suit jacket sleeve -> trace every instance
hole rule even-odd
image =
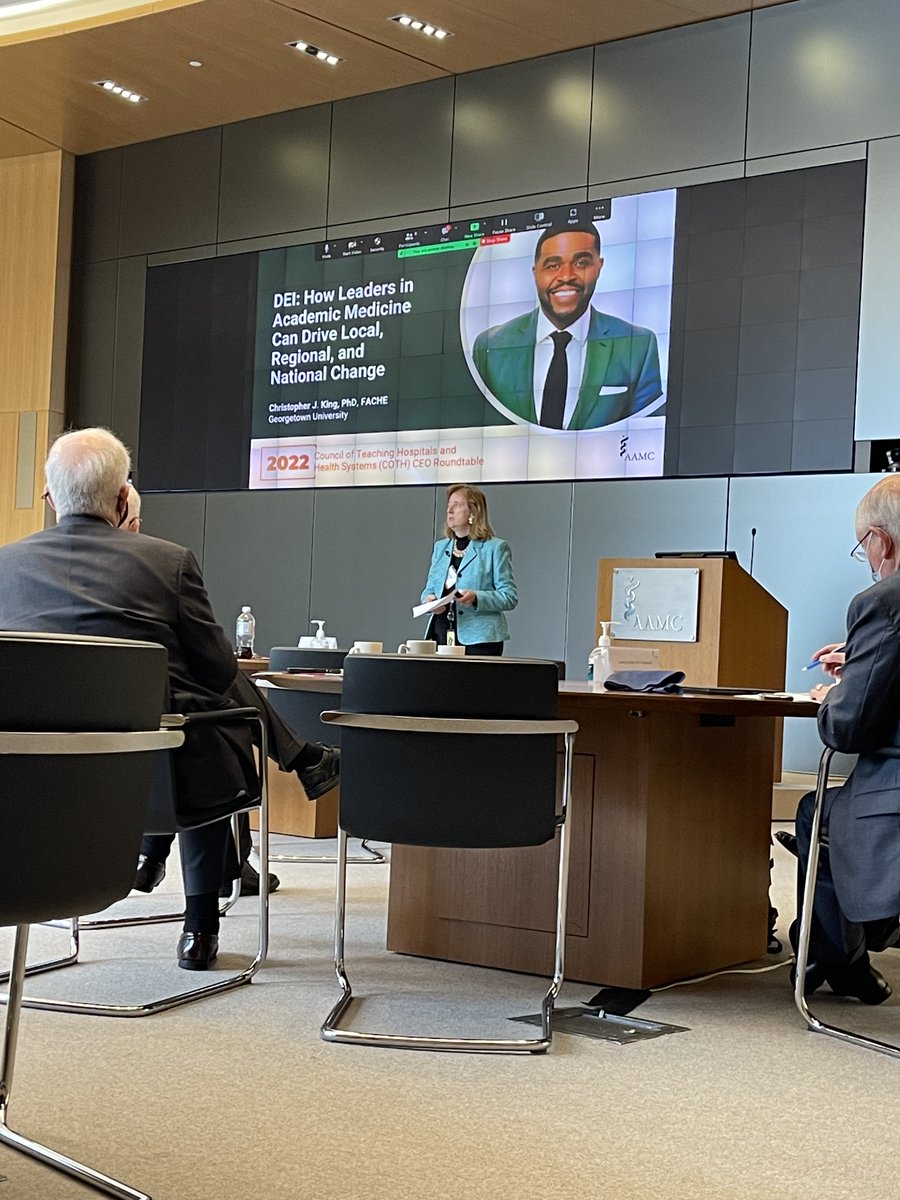
[[[897,744],[900,709],[900,629],[897,612],[889,602],[890,597],[879,584],[854,598],[848,612],[848,633],[841,682],[827,693],[819,711],[818,722],[820,736],[826,745],[841,752],[867,754],[884,746]]]
[[[225,694],[237,673],[236,657],[221,628],[214,618],[199,567],[193,554],[185,548],[179,567],[177,599],[178,603],[178,632],[186,664],[194,679],[202,686],[214,692]]]
[[[635,363],[636,371],[636,379],[632,411],[638,412],[660,396],[662,391],[657,339],[654,333],[650,332],[644,340],[643,354],[639,364]]]
[[[516,585],[512,570],[511,553],[508,543],[498,539],[493,548],[492,562],[493,586],[486,589],[475,589],[477,598],[477,612],[499,612],[510,611],[516,607],[518,599]]]

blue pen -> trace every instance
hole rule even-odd
[[[819,659],[814,659],[801,669],[804,671],[808,671],[813,669],[822,665]]]

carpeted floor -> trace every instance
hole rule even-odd
[[[549,1055],[523,1058],[400,1052],[325,1045],[317,1029],[337,994],[331,964],[332,867],[279,865],[283,888],[272,898],[271,959],[252,986],[157,1017],[124,1021],[28,1011],[23,1016],[12,1115],[13,1126],[164,1200],[544,1200],[551,1196],[593,1200],[850,1200],[900,1197],[896,1160],[900,1062],[808,1033],[791,1005],[787,964],[760,974],[732,974],[656,993],[635,1015],[688,1027],[688,1032],[625,1046],[559,1034]],[[387,866],[351,866],[348,968],[361,1003],[352,1014],[362,1027],[511,1034],[506,1017],[536,1010],[543,980],[386,954],[384,948]],[[197,981],[173,965],[178,926],[85,934],[82,965],[30,981],[30,993],[131,1000]],[[91,1192],[13,1152],[0,1148],[0,1200],[68,1200]],[[878,1010],[824,996],[820,1010],[877,1036],[900,1039],[900,953],[891,950],[878,961],[897,994]],[[223,926],[223,970],[253,945],[253,902],[244,899]],[[793,860],[776,846],[773,894],[785,931],[793,908]],[[33,954],[60,947],[61,932],[35,930]],[[595,989],[586,984],[566,984],[562,1004],[585,1002]],[[11,937],[2,930],[0,963],[7,963]]]

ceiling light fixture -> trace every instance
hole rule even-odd
[[[409,28],[426,36],[435,38],[437,40],[443,40],[452,34],[443,28],[405,14],[400,14],[389,19],[404,27]]]
[[[344,60],[328,51],[319,48],[303,41],[287,42],[288,46],[295,49],[331,66],[335,66]]]
[[[189,60],[188,65],[193,68],[199,68],[203,65],[201,61],[197,60]]]
[[[135,104],[145,102],[148,98],[111,80],[103,80],[99,81],[95,81],[95,85],[131,103]]]

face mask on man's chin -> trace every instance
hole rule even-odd
[[[871,569],[871,574],[873,583],[881,582],[882,578],[881,570],[886,560],[883,558],[880,563],[878,569]]]

